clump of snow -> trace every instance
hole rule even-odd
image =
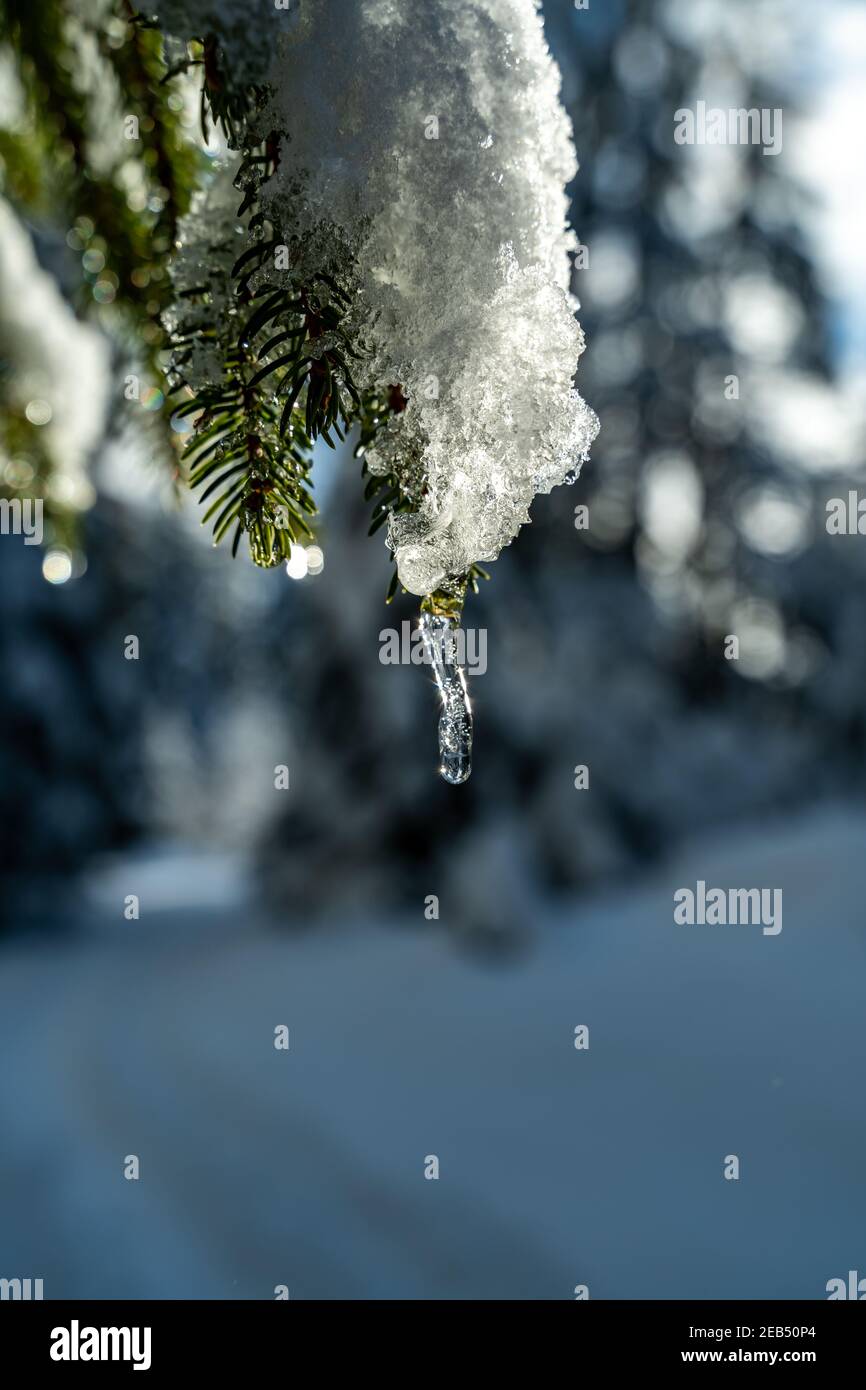
[[[53,277],[40,267],[30,237],[10,205],[0,198],[0,352],[8,367],[5,385],[7,406],[17,411],[38,411],[27,417],[37,421],[43,444],[52,461],[51,494],[59,504],[74,509],[86,509],[96,497],[87,472],[90,456],[103,433],[111,384],[109,344],[96,328],[79,321],[62,296]]]
[[[422,7],[405,0],[300,0],[272,68],[275,125],[288,133],[270,200],[282,226],[316,240],[333,227],[332,243],[350,245],[355,255],[360,300],[376,351],[365,367],[369,385],[400,381],[409,404],[387,442],[422,456],[426,485],[417,513],[394,516],[390,531],[401,581],[413,593],[426,594],[476,561],[492,561],[526,521],[534,494],[548,491],[578,469],[599,426],[571,384],[583,340],[569,292],[569,251],[577,242],[566,226],[565,186],[577,168],[566,115],[558,99],[559,75],[546,47],[535,0],[427,0]]]
[[[225,327],[227,315],[232,313],[234,290],[231,272],[234,262],[244,250],[244,227],[236,215],[240,197],[234,182],[237,160],[221,160],[213,162],[203,186],[194,194],[189,212],[180,221],[178,232],[179,246],[170,268],[175,305],[164,313],[165,328],[171,333],[193,334],[216,323]],[[184,345],[183,380],[196,391],[220,381],[223,375],[225,343],[221,335],[211,336],[194,336]],[[201,295],[190,292],[208,290],[209,302],[205,305]]]
[[[279,167],[263,191],[264,203],[292,249],[291,278],[302,284],[323,269],[352,290],[352,330],[373,349],[358,369],[359,385],[380,388],[399,381],[408,403],[368,458],[374,473],[405,465],[401,480],[418,510],[393,516],[389,536],[404,586],[425,595],[477,562],[492,561],[527,521],[533,497],[576,475],[599,425],[571,384],[583,341],[568,286],[574,234],[567,229],[565,186],[577,168],[568,122],[558,97],[559,75],[545,43],[536,0],[294,0],[264,21],[257,9],[250,16],[249,50],[259,52],[266,32],[270,55],[265,77],[273,95],[260,124],[284,132]],[[183,11],[222,30],[218,0],[170,0],[163,12]]]

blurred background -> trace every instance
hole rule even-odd
[[[123,400],[124,349],[76,299],[82,276],[100,304],[99,252],[51,213],[0,200],[0,404],[12,394],[62,466],[53,483],[80,520],[39,547],[1,536],[0,1035],[0,1277],[42,1278],[49,1297],[270,1297],[284,1284],[293,1298],[570,1298],[584,1284],[593,1298],[824,1298],[827,1280],[866,1267],[865,1128],[862,1111],[866,768],[866,539],[827,534],[827,502],[859,488],[866,465],[866,215],[860,135],[866,126],[866,4],[853,0],[801,7],[792,0],[547,0],[542,9],[581,156],[572,219],[588,255],[573,276],[588,344],[578,382],[603,427],[579,482],[535,501],[532,524],[503,555],[463,621],[487,631],[488,671],[472,678],[476,767],[463,788],[436,779],[436,693],[419,667],[381,665],[379,632],[415,615],[408,595],[386,610],[387,551],[372,539],[352,459],[324,450],[316,470],[324,570],[297,580],[212,548],[190,497],[178,499],[150,455],[153,399]],[[782,887],[785,929],[674,927],[672,893],[699,878],[724,887]],[[783,109],[783,149],[675,144],[674,111],[707,106]],[[0,460],[7,496],[31,495],[38,449],[15,445]],[[26,135],[11,90],[0,107],[3,141]],[[722,1178],[728,1154],[740,1156],[740,1182]],[[424,1180],[426,1156],[439,1157],[439,1182]],[[140,1158],[139,1181],[123,1178],[127,1155]],[[277,764],[291,769],[288,791],[273,786]],[[123,659],[127,636],[139,637],[139,660]],[[575,789],[575,766],[589,767],[589,789]]]

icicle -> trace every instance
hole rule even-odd
[[[421,617],[421,631],[427,660],[432,667],[442,704],[438,730],[440,757],[440,774],[448,783],[459,784],[464,782],[470,777],[473,727],[472,715],[464,671],[457,658],[456,627],[449,618],[424,612]]]

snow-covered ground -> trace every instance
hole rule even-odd
[[[270,1297],[284,1283],[293,1298],[564,1298],[585,1283],[592,1298],[823,1298],[827,1279],[866,1269],[866,1124],[863,1116],[866,815],[841,807],[786,826],[749,827],[723,841],[693,843],[647,882],[561,911],[540,910],[531,952],[494,966],[460,952],[442,921],[354,922],[293,934],[259,921],[237,900],[243,885],[224,874],[222,909],[195,897],[202,866],[190,864],[181,905],[166,880],[158,908],[152,871],[139,923],[122,919],[122,895],[143,880],[144,866],[121,866],[78,931],[7,940],[0,951],[0,1112],[0,1277],[43,1277],[46,1297]],[[674,926],[673,892],[702,878],[711,886],[782,888],[783,930],[769,937],[756,927]],[[290,1028],[290,1051],[274,1050],[274,1028]],[[139,1156],[140,1181],[123,1178],[124,1159]],[[578,1024],[590,1026],[590,1050],[573,1047]],[[726,1155],[740,1160],[739,1181],[723,1179]],[[439,1181],[424,1180],[426,1156],[439,1158]]]

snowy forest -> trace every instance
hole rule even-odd
[[[662,121],[699,91],[730,93],[731,105],[782,104],[792,127],[803,98],[802,60],[786,6],[762,6],[762,43],[730,12],[646,3],[586,10],[551,3],[544,15],[582,165],[573,185],[572,220],[585,251],[571,274],[591,352],[582,359],[581,388],[604,426],[576,485],[535,501],[531,522],[472,601],[468,622],[489,631],[489,671],[472,684],[477,718],[475,776],[458,794],[430,780],[434,702],[419,675],[379,665],[379,630],[412,618],[416,607],[404,594],[386,611],[379,602],[389,579],[385,547],[366,540],[363,497],[342,483],[352,459],[317,451],[326,567],[297,585],[212,552],[158,470],[146,399],[135,413],[122,395],[122,349],[61,305],[77,295],[80,255],[49,216],[19,224],[5,207],[4,370],[50,368],[58,398],[50,445],[64,460],[67,494],[85,496],[68,548],[69,583],[45,584],[40,549],[4,544],[3,698],[6,702],[3,872],[28,897],[28,868],[72,873],[92,854],[157,838],[243,851],[258,860],[257,882],[279,908],[287,883],[303,883],[304,914],[327,911],[360,874],[366,891],[400,902],[422,864],[459,877],[463,858],[495,887],[499,858],[541,892],[578,889],[600,877],[622,874],[694,829],[858,790],[862,777],[860,614],[864,596],[859,543],[826,535],[826,499],[846,495],[862,468],[863,428],[856,339],[821,257],[817,198],[792,160],[752,150],[680,151]],[[258,794],[268,767],[295,759],[303,804]],[[571,767],[591,764],[593,795],[576,809]],[[140,637],[140,666],[110,660],[128,632]],[[743,643],[738,665],[724,658],[727,633]],[[23,275],[33,279],[32,309],[14,291]],[[337,880],[324,871],[332,858],[345,867]],[[590,524],[574,524],[582,503]]]
[[[861,161],[866,9],[835,0],[810,17],[789,0],[543,0],[539,35],[532,0],[436,1],[395,68],[385,33],[404,3],[342,5],[339,34],[318,0],[276,6],[156,0],[145,28],[125,4],[4,0],[0,30],[0,500],[45,496],[43,544],[1,536],[0,1015],[23,1071],[0,1084],[20,1123],[0,1150],[5,1230],[0,1273],[40,1261],[65,1297],[269,1297],[282,1272],[298,1297],[558,1297],[587,1281],[599,1297],[641,1297],[633,1243],[657,1250],[656,1297],[765,1297],[812,1297],[862,1255],[844,1237],[863,1197],[843,1175],[820,1220],[806,1201],[796,1255],[773,1263],[791,1206],[825,1179],[795,1116],[817,1112],[862,1170],[864,1127],[849,1108],[862,1059],[860,869],[866,781],[866,548],[856,496],[866,465],[866,269]],[[200,503],[184,454],[224,407],[220,370],[247,370],[229,285],[244,254],[249,313],[271,301],[255,248],[297,215],[289,244],[320,298],[292,301],[308,356],[289,361],[283,398],[303,416],[286,437],[269,402],[255,434],[238,406],[237,439],[272,462],[278,490],[252,463],[215,545],[212,496]],[[421,615],[484,635],[485,668],[470,669],[472,777],[436,775],[441,692],[428,669],[381,659],[384,636]],[[731,937],[680,950],[668,907],[674,886],[716,876],[784,886],[788,919],[777,941],[748,941],[750,993]],[[795,1172],[778,1174],[778,1208],[759,1182],[735,1216],[704,1216],[722,1258],[709,1262],[679,1193],[704,1201],[694,1164],[733,1145],[719,1113],[751,1132],[765,1177],[780,1145],[803,1142]],[[15,1219],[16,1204],[43,1201],[45,1177],[30,1162],[42,1091],[65,1107],[66,1189],[50,1199],[60,1237],[55,1253]],[[146,177],[171,182],[176,224],[124,157],[126,108],[98,74],[134,61],[146,120],[172,133],[164,167],[142,156]],[[164,1176],[131,1216],[101,1205],[107,1150],[136,1151],[138,1089],[159,1102],[149,1160]],[[783,112],[779,146],[676,140],[677,111],[710,108]],[[440,1225],[414,1207],[395,1155],[438,1153],[436,1136],[465,1166]],[[380,122],[426,82],[443,92],[393,202],[381,148],[398,137]],[[270,100],[289,135],[279,150],[234,93],[255,91],[281,26],[298,18],[296,61]],[[288,1097],[255,1060],[251,1033],[287,1024],[311,1070]],[[599,1060],[580,1108],[566,1074],[581,1023],[625,1061]],[[798,1079],[778,1037],[793,1035],[815,988],[827,1029]],[[400,1247],[390,1254],[364,1193],[385,1149]],[[277,1190],[276,1152],[315,1113],[310,1146],[290,1147],[296,1188],[276,1219],[256,1192]],[[91,159],[109,234],[67,196],[63,160]],[[630,1152],[668,1142],[680,1159],[616,1196]],[[83,156],[43,93],[117,134]],[[73,1240],[75,1205],[100,1213],[99,1259],[85,1270]],[[184,1161],[206,1142],[224,1148],[224,1169],[192,1192]],[[347,175],[333,151],[345,136],[336,91],[363,106]],[[508,1072],[506,1019],[525,1035],[519,1120]],[[657,1035],[663,1058],[644,1095],[627,1062]],[[596,1206],[570,1191],[567,1145],[581,1142]],[[679,1113],[689,1053],[710,1097]],[[545,1064],[545,1013],[566,1038],[563,1058]],[[743,1019],[727,1069],[711,1038]],[[168,1215],[178,1192],[189,1193],[187,1241]],[[237,1200],[224,1242],[200,1232]],[[771,1131],[754,1077],[785,1110]],[[66,1084],[51,1063],[61,1038],[72,1048]],[[488,1136],[512,1157],[490,1177]],[[293,519],[283,531],[268,511],[281,497]],[[542,1182],[536,1150],[562,1153]],[[347,233],[326,241],[322,209]],[[232,144],[244,121],[262,143]],[[105,1114],[89,1114],[93,1073]],[[225,1135],[221,1110],[244,1119]]]

